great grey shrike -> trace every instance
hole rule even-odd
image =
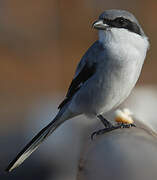
[[[148,39],[134,15],[124,10],[106,10],[99,16],[98,20],[93,23],[93,27],[98,30],[98,40],[90,47],[82,58],[77,67],[76,72],[64,100],[59,106],[59,111],[55,118],[34,137],[8,166],[6,171],[11,171],[18,166],[35,151],[42,142],[57,128],[65,121],[74,117],[82,114],[99,118],[106,128],[93,133],[97,135],[122,127],[128,127],[128,125],[124,124],[113,125],[101,115],[118,107],[128,96],[135,85],[139,77],[149,45]]]

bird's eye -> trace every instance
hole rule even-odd
[[[103,19],[103,23],[106,24],[107,23],[107,19]]]
[[[125,19],[124,19],[120,17],[121,18],[117,18],[115,19],[117,23],[122,24],[126,23],[125,22]]]

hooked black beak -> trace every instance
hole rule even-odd
[[[103,23],[103,20],[99,20],[95,21],[92,25],[93,28],[100,30],[105,30],[110,26],[108,25]]]

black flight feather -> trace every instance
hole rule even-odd
[[[68,91],[66,95],[66,97],[61,103],[58,107],[58,109],[61,109],[66,103],[70,101],[74,94],[80,89],[82,84],[86,81],[95,73],[96,69],[96,63],[93,63],[93,65],[89,65],[86,63],[82,70],[80,72],[72,81],[69,87]]]

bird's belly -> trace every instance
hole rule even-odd
[[[128,70],[125,66],[125,69],[119,69],[112,71],[111,72],[109,68],[107,72],[97,72],[97,74],[88,80],[88,82],[84,84],[74,97],[71,107],[76,111],[86,114],[95,114],[95,115],[107,112],[120,105],[128,96],[135,85],[140,73],[140,69],[132,70],[129,66]]]
[[[108,75],[104,76],[104,79],[100,83],[98,88],[97,89],[95,99],[97,99],[96,103],[97,107],[96,112],[98,114],[107,112],[117,107],[128,97],[135,85],[139,76],[139,71],[137,68],[137,71],[133,71],[129,72],[129,70],[123,71],[124,70],[120,71],[116,72],[116,70],[114,73],[108,72]],[[94,110],[94,107],[93,108]]]

